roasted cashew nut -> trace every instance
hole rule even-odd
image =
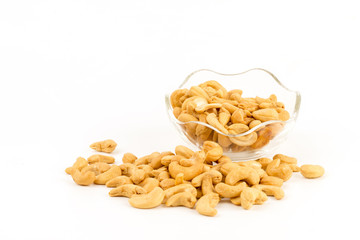
[[[259,205],[264,203],[267,199],[267,197],[265,193],[260,190],[255,188],[245,187],[242,192],[241,191],[240,197],[234,198],[231,199],[231,202],[236,205],[241,205],[244,209],[248,210],[255,204]]]
[[[202,173],[203,169],[204,153],[205,152],[200,151],[193,154],[194,161],[195,163],[191,166],[187,167],[181,166],[178,162],[174,162],[170,163],[169,168],[169,172],[172,178],[175,178],[179,173],[183,173],[184,175],[184,180],[191,180],[198,175]]]
[[[166,156],[170,156],[175,155],[172,152],[168,151],[167,152],[163,152],[151,159],[151,161],[149,165],[154,169],[157,169],[163,166],[162,162],[161,164],[161,159]]]
[[[189,192],[180,192],[170,197],[166,202],[166,206],[170,207],[180,206],[184,206],[189,208],[193,208],[194,207],[197,200],[195,196]]]
[[[242,191],[248,185],[244,182],[240,182],[233,186],[223,183],[219,183],[215,186],[215,190],[221,197],[230,198],[239,197]]]
[[[113,165],[109,170],[101,174],[97,175],[95,180],[94,183],[96,184],[105,185],[107,181],[108,181],[118,176],[121,176],[122,174],[121,168],[119,166],[115,165]]]
[[[186,158],[190,158],[194,155],[194,151],[193,151],[187,147],[182,145],[178,145],[175,149],[176,156],[177,155],[178,155],[182,156]]]
[[[173,108],[177,107],[181,107],[182,105],[182,101],[180,99],[184,96],[185,96],[188,90],[186,89],[179,89],[177,90],[176,90],[171,94],[170,99],[171,104]]]
[[[161,205],[165,195],[164,190],[159,187],[155,187],[152,191],[147,194],[139,195],[133,195],[129,200],[130,205],[136,208],[146,209],[153,208],[157,207],[157,206]]]
[[[209,193],[214,193],[215,191],[212,180],[212,178],[209,174],[205,174],[202,180],[201,188],[203,195],[205,195]]]
[[[81,172],[77,169],[71,173],[73,174],[71,175],[75,183],[79,184],[77,185],[87,186],[93,183],[94,183],[95,177],[95,173],[90,171],[85,172]]]
[[[65,171],[66,173],[71,175],[76,170],[77,170],[81,171],[84,167],[88,166],[88,162],[86,161],[87,160],[81,157],[78,157],[76,161],[75,162],[72,167],[69,167],[65,169]]]
[[[223,156],[223,150],[221,146],[217,143],[212,141],[205,141],[203,144],[203,150],[204,150],[206,155],[205,157],[205,161],[208,163],[214,161],[216,161]]]
[[[219,171],[211,169],[210,171],[206,172],[203,173],[199,175],[192,179],[191,184],[195,187],[200,187],[202,183],[202,180],[205,175],[210,175],[212,179],[212,183],[215,184],[216,184],[220,183],[222,179],[222,175]]]
[[[118,187],[122,185],[129,184],[133,184],[133,183],[128,176],[120,176],[116,177],[106,182],[106,186],[110,188],[114,188]]]
[[[126,184],[115,188],[110,191],[109,194],[110,197],[127,197],[129,198],[133,196],[133,195],[144,194],[146,193],[146,190],[139,186],[131,184]]]
[[[123,155],[122,162],[125,163],[129,163],[134,164],[135,160],[137,160],[137,158],[134,154],[130,153],[126,153]]]
[[[164,204],[172,195],[182,192],[190,192],[192,195],[197,196],[197,191],[195,187],[194,187],[190,184],[181,184],[169,188],[165,190]]]
[[[101,142],[96,142],[90,145],[90,149],[91,148],[97,151],[102,152],[110,153],[113,152],[117,145],[115,141],[108,139],[110,140],[99,141]]]
[[[197,203],[196,206],[196,210],[201,214],[207,216],[214,216],[217,214],[217,210],[215,208],[218,203],[219,203],[220,199],[219,195],[216,193],[208,193],[200,198]]]
[[[159,180],[158,180],[154,178],[147,178],[138,185],[144,188],[147,193],[151,192],[155,187],[159,187],[160,183]]]
[[[96,162],[96,163],[89,165],[85,167],[80,171],[83,172],[91,171],[95,173],[95,175],[98,175],[107,171],[112,167],[108,164],[103,162]]]
[[[98,162],[103,162],[109,164],[111,164],[115,162],[115,158],[110,156],[103,155],[97,154],[90,156],[87,160],[89,163],[90,164]]]
[[[253,187],[258,189],[262,191],[267,195],[269,196],[273,196],[278,200],[282,199],[284,196],[284,192],[279,186],[267,185],[260,184],[258,185],[254,185]]]

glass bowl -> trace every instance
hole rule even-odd
[[[289,133],[294,126],[299,112],[301,97],[299,92],[291,90],[286,87],[270,72],[264,69],[259,68],[255,68],[236,74],[223,74],[207,69],[198,70],[188,75],[184,81],[179,85],[178,89],[190,89],[190,87],[195,86],[210,80],[216,80],[229,91],[233,89],[240,89],[244,92],[241,97],[255,97],[257,96],[265,98],[274,93],[277,97],[278,101],[284,103],[285,109],[290,113],[290,118],[286,121],[277,120],[265,121],[245,132],[236,135],[226,134],[205,122],[199,121],[190,121],[184,122],[179,120],[174,116],[170,98],[171,94],[175,89],[165,96],[165,100],[168,116],[180,134],[184,141],[200,149],[204,141],[208,140],[221,141],[229,142],[231,141],[231,145],[225,144],[221,144],[225,155],[236,161],[243,160],[252,160],[268,156],[275,154],[278,148],[286,139]],[[202,129],[206,129],[210,133],[208,139],[201,138],[189,129],[195,130],[200,124]],[[256,142],[249,146],[247,140],[257,137]]]

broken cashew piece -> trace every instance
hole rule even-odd
[[[115,158],[110,156],[103,155],[97,154],[90,156],[87,160],[89,163],[90,164],[98,162],[103,162],[109,164],[111,164],[115,162]]]
[[[122,162],[125,163],[129,163],[134,164],[134,163],[137,158],[134,154],[130,153],[126,153],[123,155]]]
[[[324,172],[325,172],[324,168],[319,165],[313,165],[305,164],[307,165],[302,165],[300,168],[300,173],[306,178],[317,178],[323,176]]]
[[[152,191],[147,194],[141,195],[133,195],[129,200],[130,205],[136,208],[147,209],[154,208],[160,205],[161,205],[162,202],[165,196],[165,193],[163,189],[159,187],[155,187]]]
[[[115,141],[108,139],[110,140],[99,141],[101,142],[96,142],[90,145],[90,149],[91,148],[97,151],[102,152],[110,153],[113,152],[117,145]]]
[[[133,196],[133,195],[146,194],[146,190],[139,186],[131,184],[126,184],[115,188],[110,191],[109,194],[110,197],[127,197],[129,198]]]

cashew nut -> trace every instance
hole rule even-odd
[[[211,104],[207,104],[201,105],[196,107],[195,110],[198,113],[203,113],[208,110],[212,108],[219,108],[223,105],[220,103],[209,103]]]
[[[115,141],[108,139],[110,140],[99,141],[101,142],[96,142],[90,145],[90,149],[91,148],[97,151],[102,152],[110,153],[113,152],[117,145]]]
[[[159,155],[152,158],[150,164],[149,164],[153,169],[157,169],[163,166],[162,162],[161,164],[161,159],[166,156],[170,156],[175,155],[172,152],[168,151],[167,152],[163,152],[159,154]]]
[[[160,205],[162,202],[164,198],[165,194],[164,190],[159,187],[155,187],[152,191],[147,194],[141,195],[133,195],[129,200],[130,205],[136,208],[146,209],[153,208],[154,208]]]
[[[206,155],[205,157],[205,161],[208,162],[216,161],[223,156],[223,150],[221,146],[217,143],[212,141],[205,141],[203,144],[203,150],[204,150]]]
[[[136,166],[141,165],[147,164],[151,162],[152,159],[159,156],[161,154],[158,152],[154,152],[149,155],[147,155],[137,159],[134,163]]]
[[[112,167],[108,164],[103,162],[96,162],[96,163],[89,165],[85,167],[80,171],[83,172],[91,171],[95,173],[95,175],[98,175],[107,171]]]
[[[192,86],[189,90],[188,94],[190,94],[188,95],[192,97],[195,96],[199,96],[205,99],[207,104],[207,100],[209,100],[209,96],[208,95],[201,87],[197,86]]]
[[[280,159],[281,163],[292,164],[297,164],[297,159],[293,157],[291,157],[281,154],[277,154],[272,158],[275,159],[277,158]]]
[[[181,145],[178,145],[175,149],[175,151],[176,155],[180,155],[186,158],[191,158],[193,155],[194,153],[195,152],[185,146]]]
[[[165,191],[164,203],[172,196],[177,193],[182,192],[189,192],[193,195],[196,196],[197,194],[197,190],[190,184],[180,184],[167,189]]]
[[[220,131],[226,134],[228,134],[228,130],[221,124],[214,113],[210,113],[206,118],[207,122],[212,126],[219,130]]]
[[[278,200],[282,199],[284,196],[284,192],[279,186],[267,185],[260,184],[258,185],[254,185],[253,187],[258,189],[262,191],[267,195],[269,196],[273,196]]]
[[[261,178],[260,184],[267,185],[271,185],[280,187],[282,186],[284,181],[283,180],[283,179],[273,176],[263,176],[265,177]]]
[[[160,182],[166,179],[169,179],[170,177],[169,173],[166,171],[162,171],[164,172],[159,173],[157,177],[156,177]]]
[[[134,184],[138,184],[144,180],[146,176],[146,172],[142,169],[136,169],[132,175],[130,177],[131,180]]]
[[[300,169],[300,173],[306,178],[317,178],[323,176],[324,172],[325,172],[324,168],[319,165],[313,165],[305,164],[307,165],[302,165]]]
[[[110,188],[114,188],[118,187],[122,185],[129,184],[133,184],[133,183],[128,176],[120,176],[116,177],[106,182],[106,186]]]
[[[164,178],[161,182],[160,180],[160,187],[165,190],[169,189],[170,188],[175,186],[175,179],[169,178],[165,179]]]
[[[246,115],[243,109],[237,109],[233,114],[232,112],[231,118],[231,122],[235,124],[238,123],[244,123],[244,119]]]
[[[184,174],[183,173],[179,173],[175,178],[175,185],[179,185],[185,183],[184,178]]]
[[[193,208],[194,207],[197,200],[195,196],[189,192],[180,192],[170,197],[166,202],[166,206],[170,207],[180,206],[184,206],[189,208]]]
[[[234,185],[241,180],[243,180],[249,177],[250,174],[252,169],[248,167],[237,166],[231,170],[227,175],[225,179],[225,183],[230,185]]]
[[[219,203],[220,199],[219,195],[216,193],[208,193],[200,198],[197,203],[196,206],[196,210],[201,214],[207,216],[214,216],[217,214],[217,210],[215,208],[218,203]]]
[[[270,162],[272,162],[272,159],[268,158],[261,158],[257,160],[255,161],[257,161],[261,164],[263,169],[265,170]]]
[[[279,116],[278,112],[274,109],[270,108],[265,108],[267,109],[263,109],[257,110],[252,112],[252,114],[254,118],[263,122],[269,121],[272,120],[279,120]]]
[[[77,185],[87,186],[93,183],[94,183],[95,177],[95,173],[90,171],[85,172],[81,172],[77,169],[75,169],[72,173],[72,175],[71,175],[75,183],[79,184]]]
[[[214,186],[213,185],[212,178],[209,174],[205,174],[202,179],[201,189],[203,193],[203,195],[207,195],[206,194],[215,192]]]
[[[219,122],[224,126],[228,124],[230,120],[231,116],[230,112],[225,108],[223,107],[221,107],[219,114]]]
[[[266,169],[266,173],[270,176],[273,176],[278,177],[286,181],[292,176],[292,169],[286,164],[280,164],[280,159],[274,159],[273,161],[269,163]]]
[[[203,177],[206,175],[210,175],[212,179],[212,183],[215,184],[220,183],[222,179],[222,174],[218,171],[213,169],[208,172],[205,172],[199,175],[192,179],[191,184],[195,187],[200,187],[202,183]]]
[[[146,194],[146,190],[139,186],[131,184],[124,184],[113,189],[109,192],[109,196],[112,197],[127,197],[129,198],[133,196],[133,195],[137,195]]]
[[[193,157],[195,162],[193,166],[187,167],[181,166],[178,162],[174,162],[170,163],[169,168],[169,172],[172,177],[175,178],[177,174],[182,173],[184,173],[184,180],[191,180],[202,172],[203,170],[204,152],[201,151],[199,152],[194,153]]]
[[[89,163],[90,164],[98,162],[103,162],[109,164],[111,164],[115,162],[115,158],[110,156],[103,155],[97,154],[90,156],[87,160]]]
[[[84,167],[88,166],[88,162],[86,161],[87,160],[81,157],[78,157],[72,167],[69,167],[65,169],[65,172],[68,174],[72,175],[75,170],[77,170],[81,171]]]
[[[251,208],[254,204],[259,205],[263,204],[267,199],[267,197],[265,193],[260,190],[255,188],[245,187],[242,192],[241,191],[240,197],[234,198],[231,199],[231,202],[236,205],[240,205],[245,209],[247,210]]]
[[[176,90],[171,94],[170,99],[171,104],[173,108],[176,107],[181,107],[183,102],[183,101],[180,100],[182,97],[186,95],[188,90],[186,89],[179,89],[177,90]]]
[[[155,187],[159,187],[160,183],[159,180],[158,180],[154,178],[147,178],[138,185],[144,188],[147,193],[151,192]]]
[[[115,165],[113,165],[109,170],[101,174],[97,175],[95,180],[94,183],[96,184],[105,185],[107,181],[108,181],[118,176],[120,176],[122,175],[121,168],[119,166]]]
[[[136,169],[136,166],[134,164],[128,163],[124,163],[118,166],[120,167],[122,171],[122,175],[125,175],[129,177],[133,174]]]
[[[137,158],[134,154],[130,153],[126,153],[123,155],[122,162],[125,163],[129,163],[134,164],[134,163]]]
[[[239,197],[242,191],[248,185],[244,182],[240,182],[233,186],[223,183],[219,183],[215,186],[215,190],[221,197],[230,198]]]

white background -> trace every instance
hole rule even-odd
[[[328,237],[351,239],[359,238],[357,217],[360,213],[358,200],[359,142],[359,86],[359,10],[354,1],[204,1],[18,1],[2,0],[0,4],[0,169],[1,196],[0,201],[0,239],[246,239],[324,239]],[[111,138],[119,143],[114,155],[120,164],[123,152],[132,152],[139,156],[155,151],[174,150],[175,145],[184,144],[165,115],[164,94],[179,85],[190,72],[204,67],[226,73],[240,72],[253,67],[260,67],[270,70],[288,87],[302,93],[302,103],[297,125],[279,152],[298,157],[299,163],[322,164],[326,170],[324,177],[314,180],[305,179],[298,174],[284,184],[285,198],[280,201],[271,199],[261,206],[256,206],[248,211],[225,202],[218,205],[218,215],[213,218],[205,217],[190,209],[160,207],[149,211],[131,208],[125,198],[110,198],[106,186],[79,187],[63,172],[79,156],[87,157],[93,153],[87,146],[94,141]]]

